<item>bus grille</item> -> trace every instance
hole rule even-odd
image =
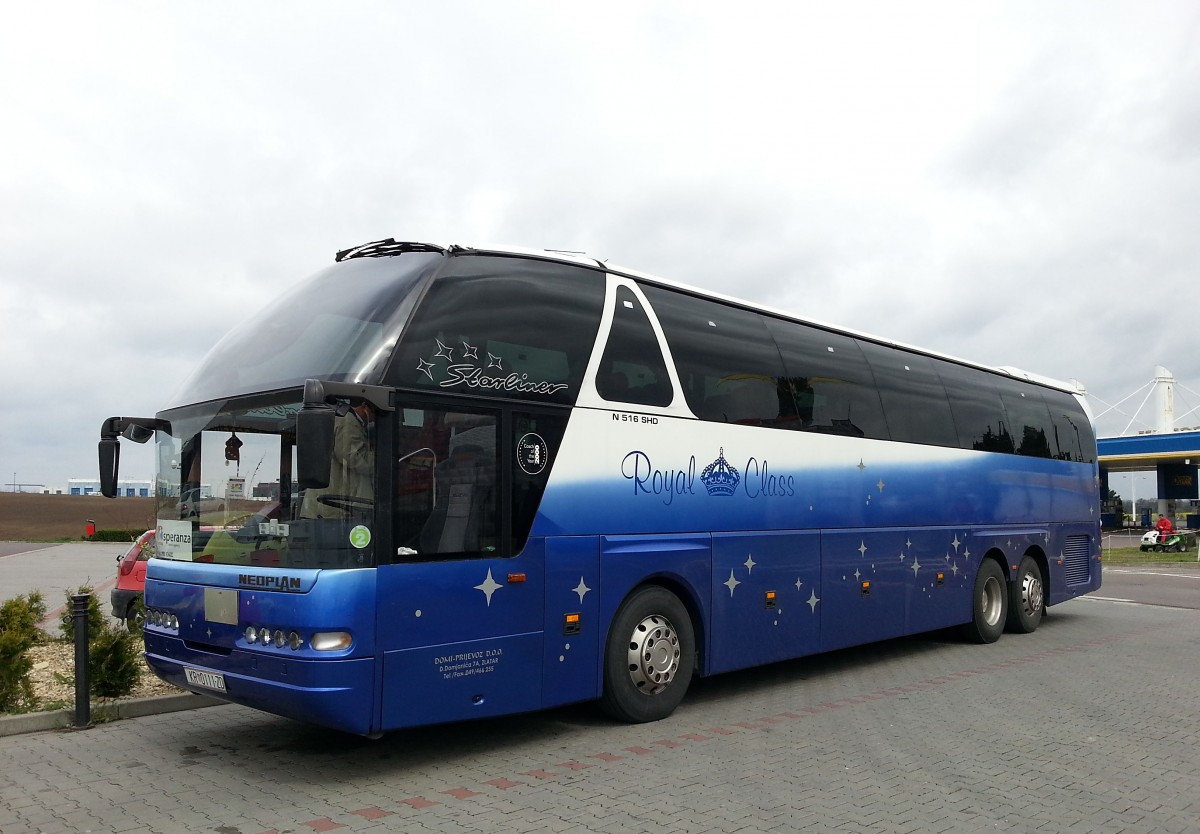
[[[1073,535],[1066,538],[1063,551],[1067,584],[1076,584],[1085,583],[1090,580],[1090,568],[1091,564],[1090,553],[1090,536],[1084,535]]]

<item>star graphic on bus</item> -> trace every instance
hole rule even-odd
[[[585,583],[584,578],[581,576],[579,583],[576,587],[571,590],[578,594],[580,602],[582,603],[585,595],[591,590]]]
[[[731,597],[733,596],[735,588],[742,583],[735,578],[733,570],[731,569],[729,578],[726,582],[722,583],[729,588]]]
[[[503,370],[501,357],[496,356],[488,352],[488,369],[495,368]]]
[[[435,366],[421,358],[417,367],[418,372],[425,373],[432,382],[433,379],[431,369]]]
[[[464,341],[463,344],[463,359],[478,359],[478,348],[469,344]]]
[[[810,591],[810,597],[808,603],[814,614],[817,603],[821,600],[815,595],[815,589]]]
[[[491,598],[495,591],[499,589],[503,586],[495,582],[489,567],[485,580],[479,585],[473,587],[483,592],[487,600],[488,607],[490,607]]]
[[[435,354],[436,357],[443,357],[449,361],[453,361],[452,355],[453,349],[443,343],[439,340],[435,339],[439,349]]]

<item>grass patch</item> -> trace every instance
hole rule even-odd
[[[1180,553],[1172,552],[1143,552],[1137,547],[1106,549],[1103,554],[1103,564],[1108,565],[1136,565],[1197,563],[1197,553],[1191,550]]]

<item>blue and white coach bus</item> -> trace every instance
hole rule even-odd
[[[720,297],[573,254],[406,243],[388,239],[338,253],[336,261],[225,336],[155,418],[110,418],[101,427],[100,464],[106,494],[113,492],[120,437],[156,445],[158,538],[146,585],[146,657],[158,676],[183,688],[355,734],[532,710],[595,698],[617,718],[637,722],[661,720],[678,706],[692,678],[950,626],[981,644],[1037,628],[1046,607],[1100,588],[1099,489],[1094,432],[1083,401],[1069,387],[1019,372],[987,368]]]

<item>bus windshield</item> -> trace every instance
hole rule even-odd
[[[292,477],[296,467],[296,415],[301,406],[298,391],[281,394],[225,400],[165,413],[156,436],[156,489],[158,557],[176,560],[262,567],[366,567],[375,564],[370,534],[374,523],[373,478],[376,465],[373,414],[369,405],[344,403],[338,406],[328,487],[296,492]]]
[[[226,396],[302,385],[306,377],[373,384],[388,359],[425,279],[444,261],[440,254],[428,252],[407,252],[388,258],[360,258],[337,263],[313,275],[229,332],[212,350],[170,400],[173,407]]]

